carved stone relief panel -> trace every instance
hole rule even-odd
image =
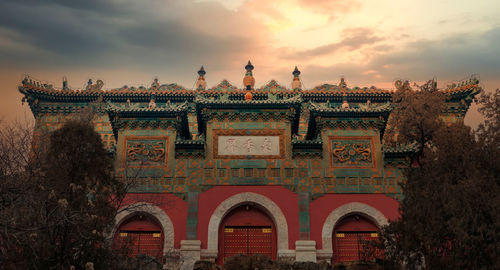
[[[345,168],[371,168],[375,167],[373,138],[371,137],[329,137],[329,148],[332,167]]]
[[[162,167],[166,166],[167,161],[168,143],[168,137],[127,137],[125,141],[125,154],[124,152],[126,166],[135,167]]]

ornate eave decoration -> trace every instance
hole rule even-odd
[[[407,168],[411,166],[411,158],[416,154],[417,150],[417,143],[411,144],[401,144],[389,146],[390,145],[382,145],[382,152],[384,155],[384,165],[387,166],[387,165],[400,168]]]
[[[187,114],[188,110],[187,102],[178,105],[170,103],[153,107],[140,107],[138,106],[125,104],[119,105],[108,103],[106,110],[109,116],[115,138],[118,138],[118,130],[123,128],[138,129],[150,128],[154,129],[159,128],[166,128],[171,126],[177,129],[181,138],[190,139],[191,135],[189,131]]]
[[[149,101],[153,95],[157,102],[165,102],[169,100],[174,101],[192,101],[194,97],[195,92],[176,84],[163,84],[157,88],[133,87],[124,87],[116,89],[106,90],[101,90],[101,88],[93,88],[76,90],[64,89],[55,89],[51,86],[34,83],[29,83],[26,79],[18,89],[29,103],[29,99],[44,101],[67,102],[92,102],[101,97],[105,101],[120,102],[124,102],[128,99],[134,102]]]
[[[221,120],[225,119],[234,120],[238,119],[242,121],[254,121],[259,119],[268,120],[273,119],[277,121],[282,119],[286,119],[292,121],[292,133],[295,134],[298,132],[298,125],[300,116],[302,100],[301,96],[297,95],[290,98],[279,98],[272,94],[268,94],[267,99],[263,100],[231,100],[229,95],[222,95],[218,98],[212,97],[205,97],[201,95],[197,96],[194,101],[196,108],[198,124],[198,129],[200,134],[204,134],[206,129],[206,124],[209,119],[216,119]]]
[[[316,138],[320,130],[325,127],[347,129],[347,128],[358,129],[362,129],[375,128],[380,130],[380,137],[382,140],[389,115],[393,108],[390,103],[378,104],[362,104],[357,107],[341,108],[343,107],[331,107],[326,104],[317,104],[310,101],[309,106],[310,116],[308,130],[306,135],[306,139]]]
[[[323,142],[320,136],[316,138],[311,140],[303,140],[298,138],[298,136],[293,136],[292,141],[292,156],[295,158],[322,158],[323,154]]]
[[[362,88],[358,87],[349,88],[345,85],[324,84],[317,86],[312,89],[302,91],[303,95],[305,101],[326,102],[326,101],[337,102],[342,102],[342,99],[346,97],[349,102],[365,102],[369,100],[373,102],[388,102],[392,101],[392,97],[393,93],[390,91],[377,88],[373,86],[368,88],[367,86]]]
[[[178,137],[175,142],[175,157],[177,158],[182,157],[186,157],[203,158],[205,155],[205,151],[206,143],[204,138],[202,137],[196,140],[184,139]]]
[[[385,157],[392,157],[390,158],[397,157],[403,157],[410,156],[414,155],[417,151],[417,145],[418,144],[415,143],[411,144],[400,144],[391,146],[389,145],[384,145],[382,149],[383,154],[384,153]]]
[[[450,85],[445,89],[440,91],[446,95],[447,101],[459,101],[463,100],[470,105],[475,95],[481,92],[482,88],[479,85],[479,81],[476,77],[471,77],[470,79],[458,83],[454,83]]]

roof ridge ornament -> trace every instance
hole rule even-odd
[[[249,60],[247,65],[245,67],[246,73],[244,78],[243,81],[244,88],[247,90],[251,90],[254,88],[255,80],[253,76],[253,72],[254,67]]]
[[[295,68],[293,72],[292,71],[293,76],[292,85],[292,90],[296,90],[294,89],[300,90],[302,88],[302,84],[299,77],[301,73],[298,69],[296,65]]]
[[[342,76],[340,80],[339,87],[343,90],[347,90],[347,85],[345,81],[345,78]]]
[[[155,91],[158,90],[159,90],[160,86],[160,84],[158,78],[154,78],[154,80],[151,84],[151,90]]]
[[[204,69],[203,64],[200,69],[197,73],[199,76],[196,83],[195,84],[195,89],[198,90],[205,90],[207,85],[204,77],[206,73],[206,72]]]
[[[68,81],[66,76],[63,76],[62,81],[62,90],[69,90],[68,85]]]
[[[104,83],[101,79],[97,80],[95,84],[92,83],[92,79],[89,79],[87,85],[85,89],[87,91],[98,91],[102,90]]]

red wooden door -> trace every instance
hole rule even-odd
[[[273,247],[272,243],[273,237],[273,232],[271,227],[224,227],[224,258],[231,257],[238,254],[243,254],[247,255],[260,254],[268,256],[271,258],[273,254]]]
[[[245,205],[236,208],[227,215],[221,224],[219,235],[219,256],[217,262],[219,264],[224,264],[224,259],[239,254],[243,254],[247,255],[260,254],[268,256],[273,259],[276,259],[276,234],[274,224],[270,218],[263,212],[254,206]]]
[[[140,254],[156,258],[161,261],[163,254],[163,248],[164,236],[160,226],[157,221],[150,217],[143,215],[139,215],[126,221],[119,227],[115,236],[115,248],[120,249],[125,248],[122,250],[132,257],[135,257]]]
[[[365,258],[365,247],[368,241],[377,240],[378,238],[378,227],[369,220],[363,217],[356,215],[343,218],[336,226],[333,236],[333,246],[334,250],[333,259],[334,263],[344,262],[359,261],[365,259],[369,260],[373,258]]]
[[[122,246],[124,245],[128,247],[130,252],[129,254],[131,257],[135,257],[138,255],[146,255],[160,260],[162,256],[162,239],[160,231],[120,231],[119,238],[119,245]]]
[[[337,262],[342,262],[359,261],[363,258],[364,246],[366,245],[366,241],[376,240],[378,238],[378,234],[375,232],[336,232],[334,240],[335,244],[334,261]]]

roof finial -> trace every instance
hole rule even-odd
[[[206,74],[206,71],[204,69],[203,64],[198,72],[198,75],[202,77]]]
[[[86,90],[91,90],[93,84],[92,79],[89,78],[88,82],[87,83]]]
[[[347,85],[343,76],[342,76],[340,80],[339,87],[342,89],[346,89],[347,87]]]
[[[63,91],[64,90],[68,90],[68,82],[66,76],[63,76],[62,81],[63,79],[62,84]]]
[[[200,70],[197,72],[199,76],[197,82],[195,84],[195,89],[197,89],[204,90],[206,87],[206,82],[204,76],[206,73],[203,66],[201,66]]]
[[[254,68],[255,67],[251,64],[250,59],[245,67],[246,71],[248,72],[252,72]]]
[[[158,78],[154,78],[154,80],[151,85],[151,89],[154,90],[158,90],[160,88],[160,84]]]
[[[296,65],[295,68],[293,72],[292,73],[294,77],[292,83],[292,89],[301,89],[302,85],[299,76],[301,73],[298,69]]]
[[[254,87],[255,81],[252,71],[253,71],[254,67],[249,60],[247,65],[245,66],[246,72],[245,76],[243,80],[243,83],[246,90],[250,90]]]

